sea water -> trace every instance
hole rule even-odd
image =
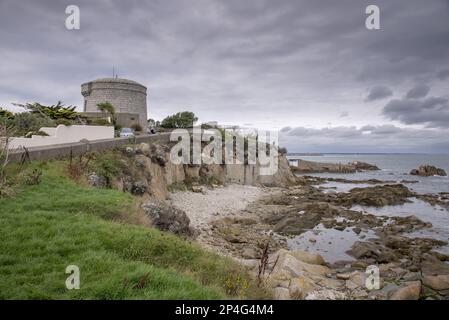
[[[361,180],[376,179],[386,181],[393,181],[399,183],[403,180],[412,180],[418,182],[404,184],[410,189],[420,194],[437,194],[441,192],[449,192],[449,178],[436,176],[428,177],[413,176],[408,173],[423,164],[433,165],[443,169],[449,174],[449,155],[421,154],[325,154],[314,156],[299,156],[291,155],[286,157],[290,160],[302,159],[309,161],[347,164],[354,161],[366,162],[378,166],[381,170],[343,174],[345,173],[314,173],[306,175],[321,177],[341,178],[352,180]],[[397,206],[387,206],[379,208],[355,206],[351,209],[376,215],[395,216],[409,216],[413,215],[426,222],[432,223],[433,227],[415,232],[407,235],[414,237],[428,237],[449,242],[449,212],[441,207],[435,206],[411,197],[411,203]],[[341,232],[318,227],[314,230],[289,240],[290,248],[319,252],[327,261],[350,260],[344,252],[351,247],[354,241],[363,241],[360,236],[368,238],[373,234],[362,234],[357,236],[348,230]],[[373,185],[331,182],[320,185],[341,192],[346,192],[355,187],[368,187]],[[449,254],[449,245],[436,249]],[[315,235],[316,243],[310,243],[309,238]]]

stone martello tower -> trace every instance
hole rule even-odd
[[[134,81],[120,78],[103,78],[82,84],[81,88],[81,92],[84,97],[84,112],[99,112],[97,104],[104,102],[110,102],[115,108],[117,114],[123,113],[124,114],[138,114],[139,118],[139,123],[145,131],[147,127],[147,105],[146,98],[147,88],[144,86]]]

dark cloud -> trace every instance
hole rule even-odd
[[[442,70],[437,73],[437,77],[441,80],[445,80],[449,78],[449,69],[445,69],[447,70]]]
[[[406,97],[408,99],[414,99],[426,97],[430,90],[430,87],[426,85],[418,85],[411,89],[407,92]]]
[[[393,95],[393,93],[391,89],[385,86],[378,86],[371,88],[371,89],[368,95],[365,100],[368,101],[370,101],[382,99]]]
[[[69,0],[0,0],[0,98],[0,106],[7,107],[13,102],[37,101],[51,104],[60,99],[67,104],[81,105],[80,84],[95,78],[109,76],[114,65],[120,76],[141,82],[148,87],[149,116],[156,119],[187,108],[196,113],[202,121],[216,121],[226,124],[252,124],[256,126],[307,126],[319,128],[330,122],[343,127],[362,126],[369,120],[384,124],[381,106],[360,107],[366,89],[380,84],[401,95],[413,83],[425,83],[432,87],[432,94],[444,95],[433,82],[449,78],[449,6],[447,0],[375,0],[381,9],[381,31],[368,31],[365,27],[365,8],[372,2],[355,0],[246,0],[178,0],[156,1],[120,0],[74,1],[81,9],[81,30],[69,31],[65,29],[65,6],[75,3]],[[342,136],[351,135],[351,131],[343,130],[336,132]],[[370,92],[371,98],[383,96]]]
[[[407,99],[390,101],[383,109],[383,114],[388,118],[392,120],[396,120],[404,124],[411,125],[417,124],[435,128],[448,128],[449,118],[449,106],[448,99],[443,97],[430,97],[423,100]]]

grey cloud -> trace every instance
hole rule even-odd
[[[408,99],[414,99],[426,97],[430,90],[430,87],[426,85],[418,85],[411,89],[407,92],[406,97]]]
[[[449,121],[449,106],[448,99],[443,97],[430,97],[423,100],[407,99],[390,101],[384,108],[382,112],[386,117],[392,120],[396,120],[402,123],[409,125],[417,124],[435,128],[447,128]]]
[[[441,80],[445,80],[449,78],[449,69],[445,69],[447,70],[442,70],[437,73],[437,78]]]
[[[287,132],[283,132],[279,135],[280,141],[280,145],[286,146],[290,152],[372,152],[373,148],[378,152],[441,152],[442,148],[449,146],[449,130],[444,130],[445,136],[441,137],[441,131],[432,129],[421,129],[403,128],[388,124],[379,126],[369,125],[358,128],[356,127],[341,127],[314,129],[299,127],[293,128]],[[343,131],[347,133],[344,135],[339,135]]]
[[[316,128],[330,122],[349,128],[355,121],[359,125],[368,118],[378,118],[382,110],[374,104],[360,115],[360,94],[378,83],[395,92],[401,92],[408,83],[429,83],[435,91],[432,81],[448,79],[449,71],[440,68],[449,65],[449,8],[447,0],[422,1],[418,0],[375,0],[381,9],[382,31],[367,31],[364,24],[366,1],[348,0],[278,0],[209,0],[126,1],[115,0],[75,0],[81,11],[81,30],[69,31],[64,28],[65,6],[74,3],[68,0],[0,0],[0,60],[8,62],[0,64],[0,106],[8,106],[10,102],[37,101],[48,104],[62,99],[66,104],[81,105],[80,84],[94,78],[109,76],[114,65],[121,77],[131,78],[148,86],[149,117],[159,119],[188,107],[202,119],[227,123],[263,125],[267,123],[294,127],[301,124]],[[342,137],[351,137],[353,130],[340,129],[332,132]]]
[[[372,101],[381,99],[386,98],[393,95],[393,93],[391,89],[385,86],[378,86],[371,88],[369,93],[365,100],[368,101]]]

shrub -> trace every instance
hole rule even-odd
[[[56,125],[63,125],[70,126],[76,124],[76,122],[72,120],[66,119],[59,119],[55,121]]]
[[[111,124],[108,120],[104,119],[95,119],[91,121],[90,124],[94,125],[103,126],[110,126]]]
[[[36,168],[31,171],[24,174],[24,183],[27,185],[37,185],[41,183],[42,170]]]

